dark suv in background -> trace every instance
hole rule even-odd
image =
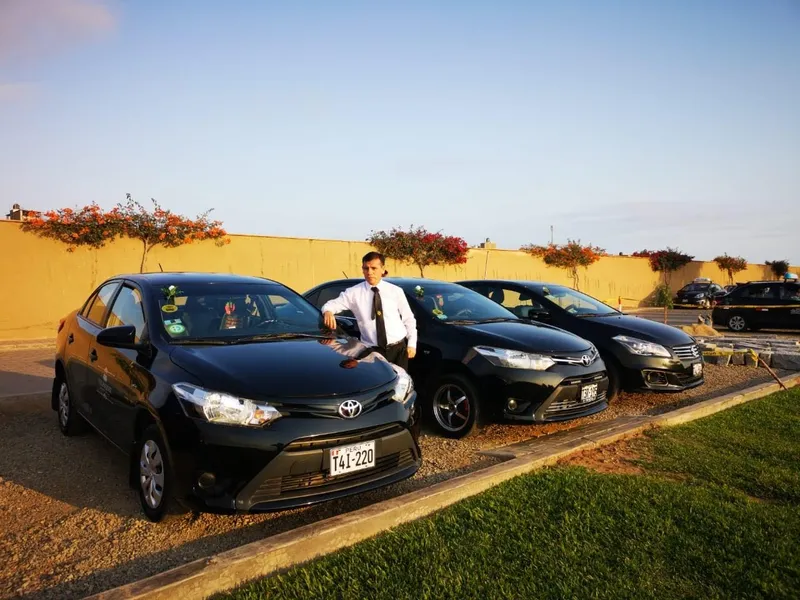
[[[800,284],[795,279],[785,281],[757,281],[739,285],[725,296],[719,298],[712,314],[713,324],[724,326],[733,331],[740,332],[747,330],[770,329],[800,329]]]
[[[606,366],[610,381],[608,399],[612,401],[619,390],[680,391],[701,385],[704,381],[702,356],[693,338],[677,328],[633,316],[626,315],[581,292],[565,286],[528,281],[488,280],[460,281],[460,284],[475,290],[508,309],[519,317],[550,324],[571,332],[590,341],[597,347]]]
[[[416,318],[419,338],[416,358],[410,361],[409,370],[425,400],[424,404],[429,418],[445,436],[459,438],[469,434],[482,417],[531,422],[561,421],[593,414],[607,408],[608,381],[604,363],[591,343],[565,331],[543,324],[526,322],[496,303],[473,291],[457,284],[425,279],[390,278],[386,280],[403,288]],[[305,297],[319,308],[347,288],[362,281],[358,279],[343,279],[322,284],[305,293]],[[344,330],[353,335],[359,334],[352,314],[342,314],[336,318]]]

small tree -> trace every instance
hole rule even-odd
[[[788,272],[790,268],[790,263],[786,260],[778,260],[774,261],[766,261],[766,264],[770,269],[776,279],[781,279]]]
[[[550,244],[546,246],[529,244],[520,249],[534,257],[542,258],[545,264],[567,270],[572,278],[574,288],[579,290],[579,280],[578,267],[588,268],[606,254],[605,250],[596,246],[589,245],[585,246],[581,245],[579,241],[569,240],[566,245]]]
[[[466,263],[469,249],[466,241],[460,237],[452,236],[445,236],[440,233],[432,233],[421,227],[414,228],[412,224],[408,231],[404,231],[398,228],[392,228],[389,232],[383,231],[372,232],[366,241],[388,258],[416,265],[420,271],[420,276],[424,277],[424,268],[431,265],[453,265]]]
[[[67,245],[67,252],[74,252],[76,247],[85,246],[96,248],[101,248],[109,241],[115,238],[121,231],[121,225],[114,211],[105,212],[97,204],[93,203],[80,209],[65,208],[44,212],[31,212],[27,221],[22,223],[22,230],[44,237],[57,240]]]
[[[713,259],[721,270],[727,274],[729,284],[734,284],[734,275],[746,269],[748,265],[747,261],[741,257],[736,257],[728,256],[727,253],[721,256],[718,256]]]
[[[678,249],[673,249],[669,247],[665,250],[654,251],[644,250],[639,252],[635,252],[632,256],[649,258],[648,259],[652,272],[661,273],[664,281],[656,288],[656,298],[659,303],[663,302],[664,312],[664,323],[667,323],[668,315],[668,309],[672,307],[672,295],[670,285],[671,274],[682,268],[690,263],[695,257],[680,252]]]
[[[127,204],[119,204],[113,211],[120,223],[121,234],[127,237],[140,240],[143,246],[140,267],[140,272],[144,272],[147,256],[153,247],[160,246],[172,248],[206,239],[215,240],[218,246],[231,242],[220,221],[209,221],[208,216],[212,209],[201,214],[193,220],[164,209],[153,199],[154,210],[150,212],[127,193]]]

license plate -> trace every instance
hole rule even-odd
[[[581,402],[584,403],[595,401],[597,398],[598,384],[591,384],[590,385],[584,386],[581,390]]]
[[[697,363],[692,365],[692,373],[694,377],[697,377],[701,375],[703,371],[703,367],[702,363]]]
[[[371,468],[375,466],[375,440],[350,445],[338,447],[330,449],[330,475],[335,476]]]

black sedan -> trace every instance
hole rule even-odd
[[[610,382],[609,400],[613,400],[619,390],[680,391],[701,385],[704,381],[702,356],[693,338],[677,328],[621,313],[598,300],[569,287],[528,281],[488,280],[461,281],[460,283],[488,297],[523,318],[549,323],[589,340],[598,348],[608,370]]]
[[[52,405],[64,435],[78,434],[90,425],[129,457],[129,482],[138,492],[144,514],[155,522],[163,517],[171,498],[194,510],[225,513],[269,511],[307,505],[383,486],[412,476],[422,464],[414,406],[416,395],[410,376],[351,339],[338,338],[323,326],[321,313],[298,294],[271,280],[231,275],[162,273],[114,277],[104,282],[81,307],[59,323]]]
[[[600,412],[608,406],[606,399],[608,380],[603,362],[591,343],[572,334],[547,325],[529,323],[477,293],[456,284],[424,279],[387,278],[404,290],[417,320],[418,334],[417,356],[410,361],[409,370],[427,398],[426,406],[429,418],[445,436],[459,438],[469,434],[484,417],[529,422],[546,422],[567,420]],[[306,298],[319,307],[362,279],[345,279],[325,283],[305,293]],[[357,326],[352,315],[343,314],[336,319],[349,334],[357,335]]]
[[[750,282],[738,285],[735,289],[719,299],[711,316],[715,325],[722,325],[735,332],[764,329],[800,329],[800,284],[794,279],[784,281],[772,281]]]
[[[706,278],[698,278],[679,289],[673,299],[673,303],[676,308],[685,307],[691,307],[707,309],[712,307],[717,297],[724,293],[724,288],[719,285]]]

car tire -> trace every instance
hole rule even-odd
[[[472,434],[481,422],[481,402],[480,395],[476,387],[468,377],[453,373],[438,376],[430,383],[427,406],[430,420],[441,434],[445,437],[459,439]]]
[[[606,367],[609,383],[607,394],[607,402],[610,404],[616,400],[621,390],[621,378],[619,369],[614,363],[612,358],[605,356],[601,356]]]
[[[741,332],[748,329],[748,324],[744,316],[740,314],[734,314],[729,316],[726,325],[729,330],[737,332]]]
[[[81,435],[87,432],[88,428],[88,424],[78,412],[72,396],[71,391],[64,375],[60,374],[56,377],[54,388],[55,402],[59,428],[63,435],[70,437]]]
[[[159,429],[156,425],[150,425],[143,432],[136,445],[135,479],[137,492],[143,512],[150,521],[155,522],[162,520],[166,513],[170,503],[173,483],[173,474],[166,445]]]

